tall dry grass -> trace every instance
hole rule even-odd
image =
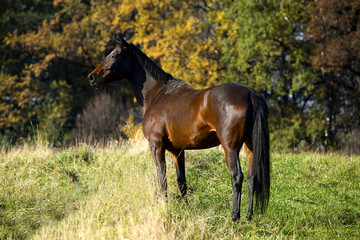
[[[82,143],[81,148],[85,148],[97,156],[96,162],[92,163],[96,169],[92,184],[97,189],[82,199],[78,204],[77,208],[60,220],[50,221],[37,230],[34,239],[185,239],[197,236],[201,239],[207,231],[207,220],[218,216],[199,216],[195,218],[187,212],[184,217],[179,215],[182,209],[189,211],[189,206],[176,197],[179,193],[176,184],[175,170],[172,162],[168,161],[169,194],[175,197],[167,200],[158,192],[156,169],[148,149],[148,144],[139,128],[126,143],[110,142],[105,146],[99,148]],[[169,210],[175,206],[175,211]],[[218,217],[225,218],[225,216]]]

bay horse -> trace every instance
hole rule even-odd
[[[239,160],[239,152],[244,143],[248,164],[247,182],[249,199],[246,219],[251,219],[253,212],[253,204],[254,194],[256,198],[256,206],[261,205],[261,212],[264,213],[268,204],[270,192],[270,168],[268,119],[268,108],[264,99],[254,90],[244,85],[237,83],[230,83],[199,90],[195,89],[181,80],[174,78],[159,67],[137,47],[127,42],[121,37],[116,36],[117,45],[105,58],[88,76],[90,85],[96,88],[117,80],[127,79],[137,100],[143,111],[143,133],[149,143],[149,147],[156,166],[159,184],[163,194],[167,196],[165,149],[173,155],[176,171],[178,184],[182,197],[186,197],[187,186],[185,174],[185,167],[184,150],[210,148],[221,144],[225,153],[226,164],[230,172],[233,192],[233,202],[232,219],[236,222],[240,217],[240,209],[242,184],[244,179]]]

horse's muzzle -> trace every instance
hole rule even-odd
[[[90,73],[88,76],[90,86],[97,88],[101,83],[101,81],[97,81],[96,77],[92,74]]]

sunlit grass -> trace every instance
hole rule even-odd
[[[27,144],[1,152],[0,163],[0,238],[5,239],[177,239],[259,239],[267,238],[276,239],[294,238],[321,239],[360,239],[360,217],[360,157],[351,157],[334,154],[326,155],[309,153],[297,154],[272,154],[271,194],[269,207],[265,216],[256,211],[252,221],[245,221],[247,206],[247,188],[244,180],[241,209],[241,220],[235,224],[231,220],[232,189],[222,150],[217,149],[202,151],[186,151],[186,171],[189,190],[187,205],[181,198],[177,187],[175,170],[170,155],[167,155],[168,197],[167,202],[158,191],[155,166],[148,150],[146,141],[140,135],[138,139],[125,144],[114,141],[105,146],[90,146],[85,144],[63,149],[55,149],[43,144]],[[241,163],[245,176],[247,172],[246,159],[241,156]]]

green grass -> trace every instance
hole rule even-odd
[[[186,152],[186,174],[189,188],[188,205],[182,201],[177,187],[175,172],[171,157],[167,154],[168,201],[163,200],[158,190],[155,166],[150,154],[143,145],[131,146],[112,143],[105,147],[80,146],[64,149],[54,149],[42,144],[26,145],[1,151],[0,160],[0,239],[152,239],[299,239],[360,239],[360,157],[331,154],[326,155],[309,153],[297,154],[282,154],[272,153],[271,193],[268,211],[262,216],[257,210],[252,221],[245,221],[247,207],[247,188],[244,180],[241,208],[241,220],[235,223],[231,222],[232,192],[229,173],[227,169],[222,151],[218,149]],[[247,172],[246,159],[241,157],[241,163],[245,176]]]

